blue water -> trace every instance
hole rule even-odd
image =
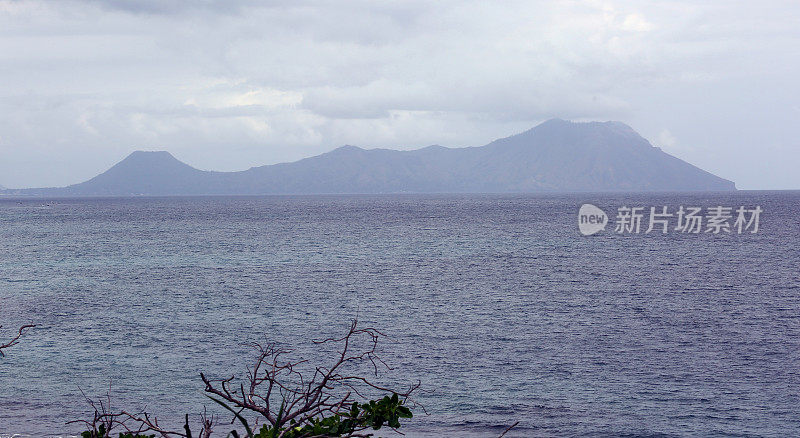
[[[387,333],[379,352],[395,369],[380,375],[379,381],[400,385],[420,379],[423,391],[416,398],[427,408],[402,428],[411,436],[497,436],[508,425],[521,422],[508,436],[800,436],[800,192],[740,192],[724,194],[262,197],[0,200],[0,339],[10,336],[13,327],[30,321],[39,325],[0,360],[0,434],[76,434],[81,428],[64,422],[84,418],[91,412],[80,391],[97,398],[110,390],[114,407],[134,410],[145,406],[179,428],[183,413],[198,414],[207,405],[197,373],[242,376],[254,355],[243,342],[269,339],[297,349],[295,354],[326,364],[328,356],[316,353],[309,340],[342,333],[352,316]],[[608,231],[586,238],[577,232],[577,209],[588,201],[613,214],[619,206],[760,206],[764,209],[757,234],[663,234],[617,235]]]

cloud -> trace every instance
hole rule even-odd
[[[621,27],[623,30],[637,32],[647,32],[653,30],[653,24],[647,20],[641,15],[636,13],[632,13],[625,16]]]
[[[659,135],[656,141],[658,146],[665,149],[669,149],[673,148],[676,144],[676,140],[672,133],[667,129],[663,129]]]
[[[762,87],[762,95],[776,95],[769,103],[755,96],[746,107],[791,122],[798,114],[784,98],[799,89],[791,79],[798,65],[797,43],[800,33],[790,18],[800,7],[787,1],[758,5],[679,1],[634,4],[611,0],[533,1],[512,0],[501,4],[468,0],[380,2],[366,1],[252,1],[0,0],[0,147],[5,185],[45,185],[77,182],[136,148],[166,148],[198,167],[228,170],[301,158],[347,143],[371,147],[413,148],[435,143],[451,146],[477,145],[528,128],[546,118],[625,120],[658,143],[666,131],[697,151],[722,147],[706,140],[691,113],[716,114],[717,124],[745,114],[734,103],[718,104],[743,86]],[[726,145],[748,157],[746,143]],[[703,159],[687,150],[685,159]],[[51,163],[52,157],[67,160],[68,164]]]
[[[261,2],[254,0],[72,0],[73,3],[81,3],[92,4],[110,10],[116,10],[138,14],[155,14],[178,15],[201,12],[230,13],[240,13],[242,9],[251,6],[287,6],[292,3],[288,1],[265,1]]]

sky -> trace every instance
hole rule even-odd
[[[668,153],[736,183],[739,189],[800,189],[800,1],[784,1],[484,1],[140,0],[0,0],[0,185],[14,188],[70,185],[91,178],[136,150],[168,150],[180,160],[200,169],[227,171],[301,159],[348,144],[369,148],[414,149],[434,144],[450,147],[478,146],[529,129],[550,117],[581,121],[621,120]]]

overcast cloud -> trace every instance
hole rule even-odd
[[[90,178],[136,149],[164,150],[200,169],[235,170],[311,156],[344,144],[409,149],[435,144],[453,147],[475,146],[531,128],[547,118],[624,121],[666,151],[727,179],[746,189],[800,188],[800,3],[793,1],[732,2],[706,1],[619,2],[615,1],[360,1],[0,0],[0,184],[10,187],[66,185]]]

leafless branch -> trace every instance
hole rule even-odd
[[[4,344],[0,344],[0,356],[4,356],[3,350],[12,346],[16,345],[19,341],[20,337],[29,329],[37,326],[33,324],[27,324],[20,327],[17,334],[11,340]],[[2,328],[2,325],[0,325],[0,328]]]
[[[201,373],[201,378],[205,384],[205,391],[230,404],[232,408],[257,414],[278,430],[291,423],[300,426],[309,423],[312,419],[334,415],[349,410],[353,403],[367,398],[365,392],[370,389],[397,394],[405,402],[421,384],[417,383],[404,390],[396,390],[377,384],[365,377],[344,372],[346,368],[370,365],[377,376],[380,368],[391,369],[376,353],[378,341],[384,334],[374,328],[359,328],[357,320],[353,320],[345,336],[312,341],[318,345],[331,343],[340,345],[331,365],[314,367],[312,372],[303,369],[302,365],[308,365],[308,360],[284,360],[292,351],[279,348],[274,342],[265,345],[253,344],[259,353],[253,366],[248,368],[247,377],[248,384],[233,388],[234,377],[213,380]],[[359,349],[353,345],[364,341],[367,345]]]
[[[516,422],[504,430],[504,432],[497,438],[501,438],[505,436],[508,432],[519,424],[519,421]]]
[[[135,435],[150,432],[157,434],[164,438],[176,437],[193,438],[189,426],[189,417],[187,413],[185,420],[184,432],[171,431],[161,426],[157,418],[146,412],[132,413],[125,411],[114,413],[111,406],[111,391],[110,386],[106,396],[97,400],[93,400],[86,396],[83,390],[79,388],[84,398],[94,411],[92,420],[79,420],[67,422],[67,424],[82,424],[93,433],[103,430],[105,435],[92,438],[103,438],[112,437],[111,432],[116,429],[120,429],[124,431]],[[215,421],[214,417],[209,417],[205,410],[200,419],[201,423],[198,438],[209,438],[212,432],[212,428]]]
[[[201,373],[206,393],[234,413],[234,422],[239,421],[249,428],[245,415],[254,415],[258,418],[252,425],[267,424],[282,438],[302,427],[326,418],[339,415],[348,416],[356,403],[369,401],[368,392],[375,391],[398,395],[394,402],[409,403],[419,407],[410,397],[420,386],[419,381],[403,390],[394,390],[358,373],[367,365],[377,377],[381,368],[391,369],[376,353],[378,341],[384,334],[372,328],[359,328],[357,320],[353,320],[344,336],[313,341],[315,345],[334,344],[336,353],[327,366],[313,366],[308,359],[291,359],[292,351],[279,347],[276,343],[252,344],[257,353],[255,363],[247,368],[246,379],[240,382],[234,376],[212,379]],[[134,434],[151,433],[166,438],[196,438],[190,431],[188,414],[183,431],[170,430],[161,425],[156,417],[146,412],[112,411],[110,395],[99,401],[90,400],[84,396],[94,411],[93,419],[73,422],[83,424],[95,432],[102,425],[107,437],[113,428]],[[366,422],[352,424],[346,437],[371,437]],[[200,438],[210,438],[215,420],[204,413],[201,417]]]

